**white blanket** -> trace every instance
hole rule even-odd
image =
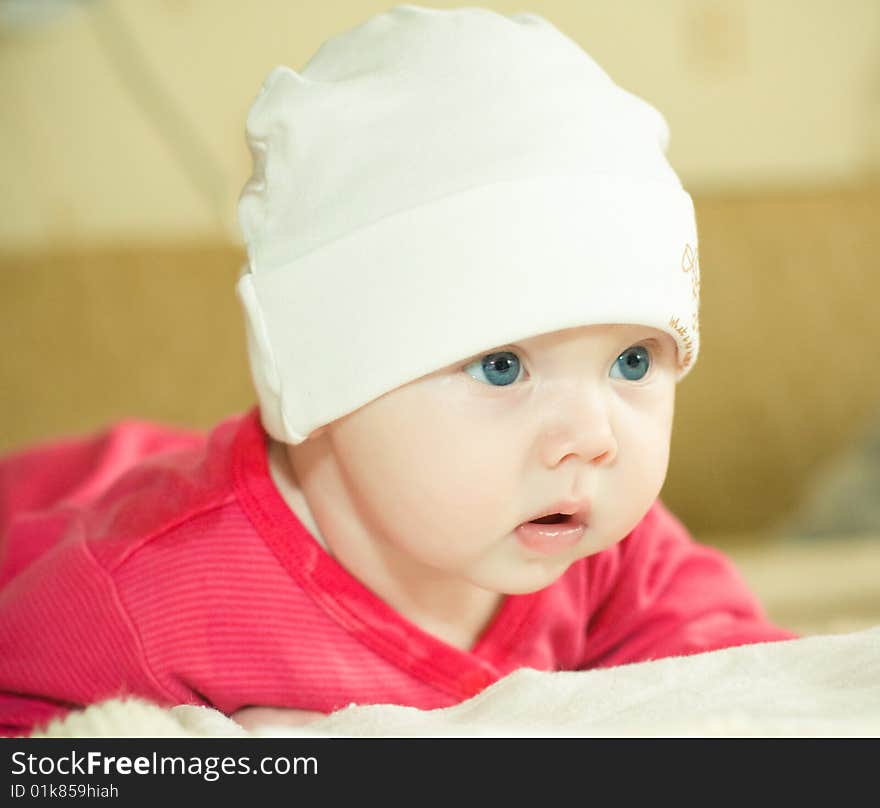
[[[216,710],[188,705],[165,709],[137,700],[111,700],[68,715],[33,737],[117,737],[294,736],[298,737],[455,736],[577,737],[647,736],[880,736],[880,625],[863,631],[739,647],[687,657],[671,658],[595,671],[547,673],[526,669],[515,672],[469,700],[450,708],[428,711],[392,705],[350,706],[302,728],[264,726],[248,732]]]

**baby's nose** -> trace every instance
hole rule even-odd
[[[602,465],[612,462],[616,456],[618,446],[610,411],[610,402],[599,392],[582,390],[574,394],[568,395],[560,402],[551,426],[545,435],[544,445],[545,459],[548,465],[556,465],[569,456],[575,455],[583,462]]]

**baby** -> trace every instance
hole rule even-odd
[[[271,71],[247,118],[247,135],[255,163],[238,208],[249,260],[238,283],[259,407],[220,424],[207,435],[129,419],[95,436],[24,450],[1,463],[0,720],[7,734],[24,734],[63,712],[113,696],[134,694],[165,705],[187,703],[214,706],[249,727],[266,719],[300,721],[355,703],[396,703],[427,709],[456,704],[520,667],[574,671],[795,636],[770,624],[730,563],[714,549],[697,545],[658,499],[667,470],[676,386],[698,354],[699,256],[692,202],[665,158],[667,126],[657,110],[617,86],[576,43],[536,15],[397,6],[326,42],[299,74],[284,66]]]

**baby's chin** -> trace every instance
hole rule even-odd
[[[518,569],[501,571],[491,575],[480,576],[477,580],[471,578],[471,583],[489,591],[504,595],[526,595],[545,589],[563,576],[570,566],[580,558],[580,557],[561,559],[550,559],[544,558],[522,561],[517,565]]]

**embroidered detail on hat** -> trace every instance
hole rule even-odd
[[[699,301],[700,279],[700,272],[698,254],[698,248],[695,248],[686,242],[681,261],[682,270],[686,273],[691,273],[691,279],[692,295],[695,301]]]
[[[671,317],[669,321],[669,326],[678,334],[681,339],[685,349],[679,360],[679,367],[683,368],[690,364],[693,357],[693,340],[687,327],[682,325],[678,317]]]
[[[690,331],[681,322],[676,316],[670,320],[670,325],[682,339],[686,347],[685,355],[679,363],[683,366],[688,365],[692,358],[693,350],[693,341],[691,337],[691,332],[695,335],[699,335],[699,321],[698,314],[701,278],[698,249],[686,241],[681,259],[681,267],[683,272],[689,274],[691,283],[691,292],[694,305],[691,316]]]

